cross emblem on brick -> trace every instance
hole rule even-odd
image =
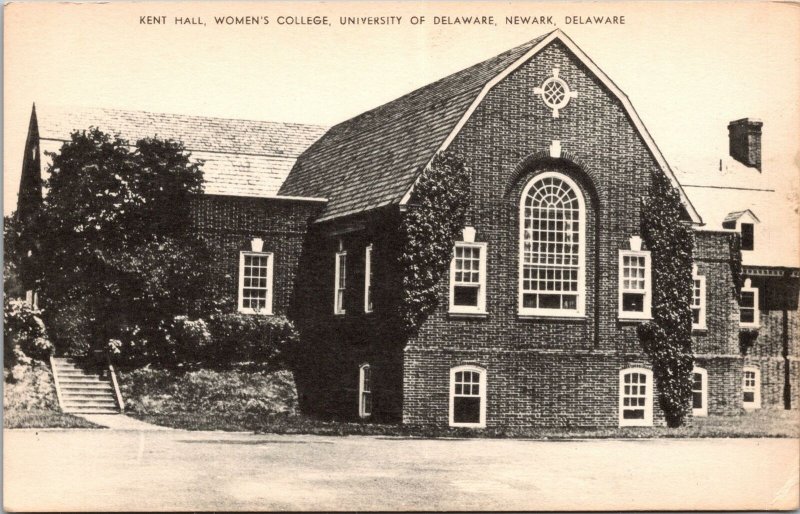
[[[534,94],[540,95],[545,105],[552,109],[554,118],[559,118],[559,111],[565,107],[569,103],[570,99],[577,97],[578,92],[570,90],[569,86],[564,80],[559,77],[559,68],[553,68],[552,75],[545,80],[540,87],[534,88]]]

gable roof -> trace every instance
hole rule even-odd
[[[746,210],[730,212],[722,221],[723,226],[727,224],[735,224],[743,215],[747,214],[755,221],[760,223],[759,218],[749,209],[744,209]]]
[[[456,73],[335,126],[300,156],[280,190],[280,194],[324,197],[330,199],[318,222],[353,214],[388,205],[406,202],[419,175],[437,152],[447,148],[491,88],[555,40],[561,41],[617,96],[659,165],[680,193],[682,202],[694,223],[702,222],[663,156],[624,93],[560,30],[556,29],[488,60]]]
[[[71,132],[95,126],[106,132],[116,134],[133,143],[139,139],[155,136],[182,141],[193,158],[205,161],[203,167],[205,181],[204,190],[206,194],[213,194],[262,197],[275,195],[299,155],[324,133],[325,127],[304,124],[271,122],[96,108],[70,108],[40,105],[35,107],[41,150],[58,151],[64,141],[69,141]]]

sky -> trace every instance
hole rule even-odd
[[[775,3],[632,3],[489,3],[477,2],[277,3],[147,3],[95,4],[18,3],[5,6],[4,49],[4,214],[15,209],[24,142],[32,104],[111,108],[332,125],[559,27],[630,97],[632,103],[669,162],[707,162],[708,154],[727,149],[727,122],[746,116],[762,119],[765,150],[778,152],[786,165],[765,172],[763,178],[781,187],[796,187],[800,157],[800,6]],[[339,25],[339,16],[402,16],[400,24],[373,26]],[[269,25],[231,26],[214,24],[214,16],[269,16]],[[447,19],[465,16],[494,16],[494,25],[434,24],[436,16]],[[551,16],[554,25],[506,25],[505,16]],[[296,20],[310,16],[328,16],[330,25],[278,25],[279,15]],[[624,24],[585,24],[588,16],[624,17]],[[141,16],[166,16],[166,25],[141,24]],[[206,25],[175,25],[175,17],[194,18]],[[425,16],[425,22],[411,25],[411,16]]]

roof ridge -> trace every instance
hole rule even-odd
[[[243,118],[201,115],[195,114],[184,114],[180,113],[151,110],[123,109],[108,107],[98,107],[74,106],[63,104],[46,104],[40,103],[35,107],[38,114],[41,112],[47,113],[56,110],[72,113],[80,111],[85,113],[90,112],[127,113],[173,116],[186,119],[206,119],[239,122],[259,123],[289,126],[306,127],[312,127],[322,129],[330,129],[331,125],[269,120],[261,120],[249,118]]]

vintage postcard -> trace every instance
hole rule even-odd
[[[6,3],[4,7],[4,303],[3,504],[8,511],[345,511],[790,510],[799,508],[800,414],[800,11],[797,4],[768,2],[334,2]]]

